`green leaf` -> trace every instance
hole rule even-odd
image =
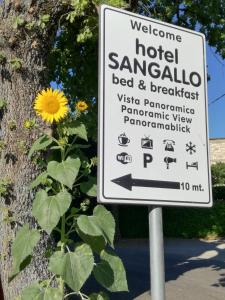
[[[33,29],[36,23],[34,22],[36,21],[32,21],[32,22],[27,23],[25,26],[26,29],[31,30]]]
[[[43,172],[37,176],[35,180],[31,182],[31,184],[29,186],[30,189],[34,189],[36,187],[41,184],[45,184],[46,180],[48,176],[48,175],[47,171],[45,171]]]
[[[6,107],[7,105],[7,103],[4,99],[0,98],[0,110]]]
[[[86,128],[84,124],[79,121],[75,120],[71,121],[70,121],[65,124],[64,125],[62,129],[63,129],[64,134],[68,135],[68,136],[72,135],[76,135],[82,139],[85,139],[83,140],[88,141]]]
[[[110,245],[113,247],[113,244],[115,232],[115,221],[113,216],[110,211],[108,211],[105,207],[101,205],[97,205],[94,210],[93,215],[96,217],[97,221],[97,222],[103,233],[103,235],[109,244]]]
[[[72,199],[71,200],[71,195],[66,191],[61,192],[54,196],[48,196],[45,190],[40,190],[36,195],[33,205],[33,214],[34,216],[37,220],[40,226],[41,226],[49,235],[52,231],[57,225],[60,219],[65,213],[68,209],[71,203]]]
[[[63,296],[61,290],[56,288],[48,288],[44,289],[37,283],[31,285],[22,291],[21,298],[21,300],[62,300],[63,298]]]
[[[70,152],[74,153],[74,149],[85,149],[90,148],[90,147],[89,143],[88,145],[76,144],[75,144],[71,146],[71,144],[69,147],[67,151],[69,152],[67,153],[72,153]]]
[[[62,151],[63,147],[61,146],[54,146],[50,147],[50,149],[55,150],[61,149]]]
[[[79,208],[73,207],[72,207],[70,212],[72,216],[73,215],[77,215],[80,210]]]
[[[103,292],[98,293],[100,294],[94,293],[89,296],[89,298],[91,300],[109,300],[109,297]]]
[[[31,148],[29,152],[28,157],[30,159],[35,151],[43,150],[47,148],[53,141],[53,140],[50,136],[44,135],[42,136],[35,141]]]
[[[50,19],[50,15],[48,14],[44,14],[46,15],[43,15],[39,18],[41,18],[41,22],[46,23],[48,23]]]
[[[105,240],[105,241],[109,243],[109,245],[113,247],[113,244],[115,232],[115,221],[111,213],[107,210],[101,205],[97,205],[94,210],[93,212],[93,216],[89,216],[81,215],[77,220],[77,224],[80,231],[86,235],[93,236],[103,236]]]
[[[73,145],[70,149],[70,151],[74,149],[85,149],[90,148],[90,144],[85,145],[81,144],[77,144]]]
[[[29,286],[23,290],[21,296],[21,300],[40,300],[42,299],[42,295],[43,293],[38,283],[34,284],[33,284]]]
[[[94,236],[102,236],[103,234],[101,228],[100,228],[96,219],[94,216],[90,216],[82,215],[78,217],[77,222],[78,227],[81,232],[87,235]]]
[[[28,224],[25,224],[17,233],[14,241],[12,246],[13,266],[13,270],[11,276],[11,277],[15,277],[27,264],[26,260],[30,261],[30,256],[32,253],[35,246],[36,246],[40,239],[40,234],[37,229],[36,231],[35,229],[30,230]]]
[[[89,177],[89,181],[87,182],[82,182],[80,186],[81,191],[91,197],[96,197],[97,195],[97,187],[96,178],[94,177]]]
[[[54,179],[65,185],[71,189],[72,189],[73,184],[78,174],[80,166],[80,160],[81,159],[77,158],[68,157],[65,161],[59,162],[55,161],[51,161],[48,163],[47,170],[48,174]]]
[[[55,251],[51,257],[50,256],[49,263],[49,268],[48,266],[49,271],[54,273],[55,274],[59,275],[63,273],[63,269],[64,267],[63,260],[65,255],[66,254],[60,251]]]
[[[93,236],[85,234],[78,229],[77,228],[77,232],[81,239],[91,247],[93,251],[99,254],[105,247],[106,246],[106,242],[103,236]]]
[[[69,252],[65,254],[59,254],[59,252],[55,253],[50,260],[49,269],[54,273],[61,276],[62,278],[71,289],[76,292],[80,291],[80,290],[87,279],[90,275],[93,269],[94,263],[94,259],[92,251],[90,247],[86,244],[81,244],[76,246],[74,252]]]
[[[23,62],[21,59],[17,58],[14,58],[10,60],[10,63],[13,69],[16,70],[20,70],[22,68]]]
[[[101,257],[102,261],[94,267],[94,275],[96,279],[100,284],[111,292],[128,291],[127,281],[126,277],[126,273],[122,262],[120,258],[111,251],[105,250],[104,249],[101,253],[100,257]]]
[[[17,16],[14,21],[13,26],[14,29],[18,29],[17,28],[24,25],[25,21],[21,16]]]
[[[43,300],[61,300],[63,299],[63,295],[61,290],[57,288],[48,288],[46,289],[45,290],[45,291],[44,295]]]

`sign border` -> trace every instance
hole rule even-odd
[[[100,5],[99,40],[99,84],[98,123],[98,161],[103,163],[98,166],[98,193],[97,198],[99,203],[120,204],[145,205],[178,206],[195,207],[211,207],[213,203],[212,198],[211,179],[209,146],[208,123],[207,91],[206,70],[205,40],[205,36],[201,33],[164,22],[159,21],[151,18],[145,17],[140,16],[137,14],[105,5]],[[113,11],[139,19],[149,21],[153,23],[168,27],[193,34],[201,37],[203,46],[203,63],[204,85],[205,114],[206,122],[206,145],[207,159],[208,179],[208,183],[209,201],[205,202],[168,200],[164,200],[133,198],[124,198],[106,197],[105,194],[104,175],[105,163],[105,128],[105,59],[105,14],[107,10]],[[100,176],[100,166],[102,169],[102,176]],[[100,128],[101,120],[104,123],[101,125],[102,129]],[[102,148],[102,158],[101,155],[101,146]],[[103,32],[101,34],[101,27]],[[100,100],[100,99],[102,99],[102,104]],[[125,174],[121,174],[122,177]]]

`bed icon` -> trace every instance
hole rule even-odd
[[[198,169],[198,162],[194,162],[190,163],[186,162],[186,169],[192,168],[196,168],[197,171]]]

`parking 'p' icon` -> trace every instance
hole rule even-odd
[[[148,164],[152,162],[153,160],[153,159],[152,155],[148,153],[144,153],[143,156],[144,168],[147,168]]]

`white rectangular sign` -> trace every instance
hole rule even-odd
[[[212,206],[207,119],[207,80],[205,64],[205,40],[202,34],[196,32],[108,6],[101,6],[100,27],[100,71],[99,98],[99,156],[98,181],[98,201],[105,203],[147,204],[186,206]]]

